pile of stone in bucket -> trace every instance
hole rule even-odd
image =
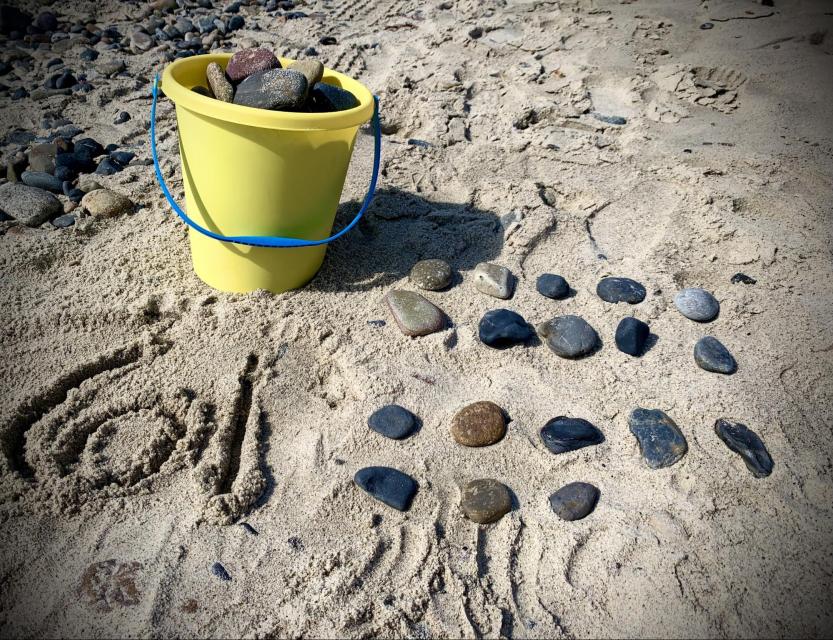
[[[225,70],[217,63],[210,63],[206,70],[207,87],[196,85],[194,91],[222,101],[250,107],[272,110],[295,111],[316,113],[340,111],[356,107],[360,103],[350,91],[322,82],[324,67],[320,61],[313,59],[303,59],[292,62],[287,68],[283,68],[277,57],[266,48],[252,48],[237,52],[230,59]]]

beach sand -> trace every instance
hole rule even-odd
[[[810,637],[830,634],[833,513],[830,442],[833,425],[833,294],[832,6],[824,1],[628,2],[331,1],[298,3],[306,18],[269,17],[257,4],[240,8],[247,25],[226,42],[231,49],[258,44],[292,58],[314,44],[324,65],[355,77],[380,96],[385,130],[380,188],[366,220],[330,248],[320,274],[305,288],[287,293],[224,294],[206,287],[192,271],[186,229],[167,206],[148,165],[95,179],[137,203],[136,212],[109,219],[81,218],[70,229],[30,228],[4,221],[0,250],[0,636],[347,637]],[[105,145],[113,141],[147,159],[151,75],[163,66],[163,50],[121,54],[129,75],[95,79],[90,94],[0,102],[0,131],[36,131],[47,113],[60,114]],[[494,351],[478,341],[480,316],[494,308],[512,308],[534,325],[564,313],[583,316],[599,333],[604,347],[584,360],[563,360],[541,344]],[[457,273],[448,291],[422,293],[449,315],[449,328],[423,338],[404,337],[387,311],[383,296],[393,288],[414,289],[407,272],[423,258],[445,258]],[[627,425],[634,407],[663,409],[688,439],[688,455],[669,469],[649,470]],[[486,449],[456,445],[448,432],[455,411],[478,399],[496,402],[511,418],[505,439]],[[388,508],[353,485],[354,472],[372,464],[396,467],[420,483],[412,508],[404,513]],[[475,478],[496,478],[512,489],[516,508],[494,525],[476,525],[460,512],[461,486]],[[717,418],[743,422],[760,435],[776,463],[771,477],[756,479],[713,432]],[[537,431],[559,415],[586,418],[605,432],[603,444],[556,456],[545,449]],[[549,509],[549,494],[573,480],[591,482],[601,490],[598,507],[583,521],[563,522]],[[88,16],[129,36],[143,4],[81,1],[54,7],[66,19]],[[367,429],[367,417],[391,401],[408,408],[423,421],[418,434],[397,443]],[[337,224],[350,220],[367,186],[373,141],[365,128],[358,138]],[[711,290],[722,304],[719,317],[708,325],[691,322],[674,309],[673,295],[689,285]],[[513,299],[500,301],[474,289],[471,272],[482,261],[505,265],[518,277]],[[693,346],[704,334],[720,338],[739,362],[734,376],[711,374],[694,365]],[[641,359],[617,351],[612,338],[619,320],[631,314],[649,323],[656,342]],[[175,195],[182,194],[173,106],[165,100],[159,107],[160,154]],[[648,288],[644,303],[606,304],[594,292],[600,277],[633,277]],[[566,277],[576,295],[556,302],[535,292],[535,278],[546,271]],[[54,52],[30,49],[35,85]],[[59,55],[78,71],[78,45]],[[729,282],[738,271],[755,278],[755,285]],[[610,125],[592,114],[625,117],[625,125]],[[232,578],[225,582],[211,571],[218,561]],[[122,109],[132,120],[112,124]]]

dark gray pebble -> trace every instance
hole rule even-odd
[[[212,565],[211,570],[212,574],[224,581],[231,581],[232,578],[223,565],[218,562],[216,562]]]
[[[354,476],[354,482],[371,496],[393,508],[402,511],[407,511],[410,507],[418,488],[416,481],[405,473],[389,467],[377,466],[360,469]]]
[[[539,336],[546,342],[550,349],[558,355],[565,358],[579,358],[589,354],[596,349],[599,343],[598,335],[591,325],[581,318],[573,315],[565,315],[553,319],[541,324],[537,329]]]
[[[66,228],[71,226],[75,224],[76,220],[76,216],[74,214],[70,213],[58,217],[52,220],[52,225],[57,228]]]
[[[244,522],[240,523],[242,528],[248,533],[255,536],[259,535],[259,532],[247,522]]]
[[[372,326],[377,327],[382,327],[386,325],[386,321],[381,319],[376,319],[374,320],[368,320],[367,323]]]
[[[629,420],[629,429],[637,439],[643,457],[650,468],[657,469],[671,466],[681,459],[687,452],[687,442],[684,436],[672,419],[662,411],[639,408],[632,410]]]
[[[122,166],[128,165],[135,157],[135,153],[127,151],[111,151],[109,155],[110,159]]]
[[[563,299],[568,296],[570,289],[568,283],[562,276],[553,274],[541,274],[536,281],[536,290],[542,295],[549,298],[558,300]]]
[[[121,124],[128,121],[132,118],[129,113],[125,111],[120,111],[117,115],[114,120],[114,124]]]
[[[66,166],[57,166],[53,172],[55,177],[62,181],[71,181],[75,179],[78,175],[78,171]]]
[[[737,284],[741,283],[747,285],[752,285],[756,284],[757,280],[743,273],[740,272],[733,275],[730,280],[731,284]]]
[[[90,153],[85,148],[71,153],[56,153],[55,162],[56,167],[64,166],[74,171],[85,173],[95,170],[95,163]]]
[[[98,142],[92,138],[83,138],[74,142],[74,150],[79,151],[86,150],[92,158],[102,155],[105,151],[104,147]]]
[[[589,421],[579,418],[571,418],[563,416],[559,416],[547,422],[545,426],[540,430],[540,436],[545,445],[552,453],[559,454],[598,444],[604,441],[604,434]]]
[[[552,509],[562,520],[573,521],[582,519],[593,511],[598,501],[600,494],[599,490],[594,485],[583,482],[573,482],[562,487],[550,496],[549,501]]]
[[[714,24],[710,22],[706,22],[702,24],[701,23],[700,28],[702,30],[709,30],[713,28]]]
[[[332,36],[324,36],[319,39],[319,44],[326,46],[337,45],[337,39]]]
[[[339,87],[322,82],[317,82],[309,94],[310,110],[314,112],[330,112],[341,111],[354,108],[360,104],[357,98],[350,92]]]
[[[627,121],[626,118],[619,116],[609,116],[601,114],[597,112],[592,112],[592,116],[598,120],[605,123],[618,126],[625,125]]]
[[[121,171],[125,167],[108,157],[101,160],[95,171],[95,174],[100,175],[112,175]]]
[[[602,300],[612,303],[625,302],[631,304],[635,304],[641,302],[645,299],[646,293],[645,287],[637,281],[628,278],[612,277],[606,277],[599,282],[596,290],[598,295]]]
[[[733,356],[721,342],[712,336],[707,336],[700,339],[696,344],[694,350],[694,358],[696,363],[703,369],[707,371],[725,374],[731,374],[735,372],[737,368],[736,362]]]
[[[21,175],[21,179],[23,183],[29,186],[50,191],[54,193],[62,193],[62,181],[49,173],[38,171],[24,171]]]
[[[718,437],[733,451],[740,455],[750,472],[757,478],[767,477],[771,474],[774,464],[772,459],[766,447],[757,434],[741,423],[733,423],[723,419],[718,419],[715,423],[714,429]]]
[[[285,69],[271,69],[271,70],[255,73],[245,78],[237,87],[234,99],[234,104],[263,109],[298,109],[303,103],[307,87],[307,80],[302,73]]]
[[[516,312],[505,309],[497,309],[486,312],[479,323],[479,336],[481,341],[488,346],[498,349],[503,349],[526,341],[534,335],[532,327]]]
[[[395,404],[390,404],[377,409],[368,419],[368,425],[370,429],[386,437],[397,440],[406,438],[412,434],[417,426],[417,420],[416,416],[405,408]]]
[[[99,53],[94,49],[87,48],[82,51],[80,55],[80,59],[87,61],[95,61],[99,57]]]
[[[621,320],[616,330],[615,337],[615,342],[618,349],[623,352],[632,356],[640,356],[644,351],[649,334],[649,326],[645,323],[633,317],[626,317]]]

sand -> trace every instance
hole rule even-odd
[[[235,47],[259,43],[292,58],[327,34],[339,44],[317,47],[323,64],[358,78],[380,96],[386,133],[381,184],[371,212],[354,232],[331,247],[321,273],[304,289],[284,294],[231,295],[210,290],[192,272],[185,228],[168,208],[146,165],[98,180],[138,204],[135,213],[104,220],[82,218],[68,231],[3,224],[0,251],[0,636],[348,637],[804,637],[829,635],[833,493],[831,467],[833,332],[831,72],[831,6],[823,1],[727,2],[360,2],[339,0],[298,4],[311,17],[285,21],[244,6],[247,25],[230,40]],[[148,158],[149,84],[117,76],[85,95],[1,103],[0,130],[37,130],[46,113],[64,115],[101,143],[116,142]],[[541,345],[494,352],[476,339],[479,317],[498,306],[513,309],[535,324],[568,312],[583,316],[599,331],[605,346],[583,361],[562,360]],[[458,273],[450,290],[423,294],[448,314],[452,327],[414,340],[399,333],[382,300],[391,288],[413,288],[406,275],[417,259],[445,258]],[[659,408],[671,415],[689,441],[688,455],[670,469],[648,469],[626,419],[634,407]],[[455,446],[448,431],[455,411],[479,399],[497,402],[512,418],[504,441],[483,450]],[[410,511],[402,514],[375,501],[352,484],[355,471],[369,465],[391,465],[413,476],[421,486]],[[513,489],[516,509],[492,526],[477,526],[459,512],[461,486],[479,477],[495,477]],[[718,417],[742,422],[760,434],[776,463],[771,477],[756,480],[713,432]],[[537,431],[558,414],[588,419],[604,431],[605,443],[556,457],[545,449]],[[563,523],[550,511],[548,495],[573,481],[592,482],[602,493],[596,510],[584,520]],[[417,435],[397,443],[368,430],[367,416],[389,401],[407,407],[423,420]],[[141,4],[80,1],[59,10],[129,32]],[[476,291],[470,273],[481,260],[508,266],[519,279],[514,297],[504,303]],[[673,294],[687,286],[704,287],[721,301],[720,317],[706,326],[689,321],[673,308]],[[338,222],[349,220],[366,185],[373,142],[365,130],[358,139]],[[724,377],[695,367],[692,346],[703,334],[718,337],[738,359],[738,373]],[[612,336],[621,317],[632,314],[649,323],[657,343],[640,359],[616,351]],[[649,296],[636,307],[603,303],[594,293],[597,280],[611,274],[644,282]],[[177,196],[181,191],[173,108],[165,101],[158,110],[163,165]],[[535,278],[546,271],[565,276],[577,294],[563,302],[535,293]],[[162,55],[120,55],[132,75],[152,76]],[[37,50],[33,78],[55,53]],[[756,278],[755,285],[729,283],[737,271]],[[606,124],[591,113],[627,118],[623,126]],[[81,69],[78,46],[60,55]],[[222,563],[232,580],[212,575],[213,563]],[[125,125],[111,124],[121,109],[133,115]]]

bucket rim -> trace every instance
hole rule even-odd
[[[193,72],[193,67],[206,67],[213,61],[225,68],[233,53],[214,53],[187,57],[176,60],[165,67],[160,85],[161,91],[179,107],[212,118],[242,125],[263,128],[296,131],[316,131],[337,130],[360,126],[370,119],[374,110],[373,94],[360,82],[346,75],[325,67],[322,81],[335,80],[334,84],[352,92],[360,102],[358,106],[348,110],[323,113],[307,113],[267,110],[224,102],[192,91],[192,86],[185,86],[183,76]],[[278,57],[282,67],[289,66],[295,59]]]

